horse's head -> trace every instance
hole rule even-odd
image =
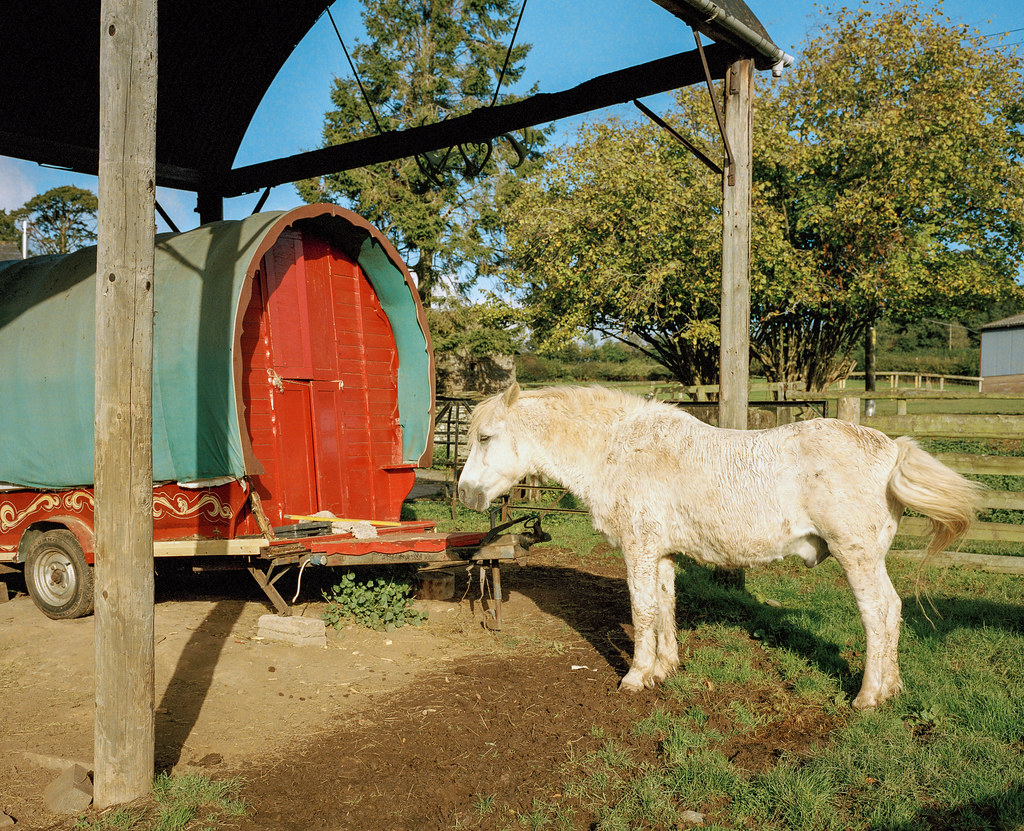
[[[483,401],[475,409],[471,418],[468,441],[469,453],[458,483],[459,498],[468,508],[484,512],[492,500],[509,489],[531,471],[529,462],[524,454],[522,437],[518,436],[513,410],[520,393],[519,384],[513,383],[505,392]]]

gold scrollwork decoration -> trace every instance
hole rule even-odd
[[[60,506],[60,497],[54,494],[41,494],[32,501],[27,507],[20,511],[13,503],[9,502],[0,503],[0,532],[6,532],[19,525],[31,515],[40,511],[51,511]]]
[[[174,497],[154,494],[153,514],[155,519],[161,519],[167,516],[178,518],[184,518],[193,515],[204,515],[212,521],[231,519],[232,513],[231,507],[223,502],[214,494],[199,494],[195,500],[190,500],[185,494]]]

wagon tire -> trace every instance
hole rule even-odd
[[[54,529],[40,534],[32,543],[25,560],[24,576],[28,592],[39,609],[49,618],[57,620],[83,617],[92,613],[94,600],[94,569],[88,565],[77,538],[67,529]]]

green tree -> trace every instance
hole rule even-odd
[[[690,161],[681,145],[660,130],[649,126],[633,127],[612,121],[581,128],[574,143],[550,154],[547,169],[516,184],[506,214],[505,286],[514,295],[519,312],[541,351],[552,352],[590,330],[632,344],[670,370],[683,384],[709,383],[717,374],[720,249],[720,179]]]
[[[510,53],[508,48],[519,3],[514,0],[363,0],[367,39],[351,51],[358,78],[336,78],[331,98],[335,109],[326,113],[323,134],[325,146],[444,120],[493,103],[500,78],[503,88],[520,80],[529,45],[516,44]],[[518,163],[522,154],[533,161],[544,141],[544,131],[527,130],[521,138],[501,137],[488,145],[457,148],[339,173],[298,183],[299,194],[307,201],[345,201],[392,237],[417,275],[424,302],[439,294],[439,281],[449,280],[457,291],[489,266],[490,237],[497,225],[491,198],[501,164]],[[501,96],[503,102],[515,100],[515,96]]]
[[[20,247],[21,237],[21,231],[17,224],[15,213],[0,208],[0,244],[18,244]]]
[[[889,6],[878,12],[841,9],[774,93],[761,99],[755,158],[757,236],[752,273],[753,352],[771,379],[804,381],[812,390],[846,374],[850,355],[869,325],[884,317],[906,322],[929,317],[949,318],[1021,293],[1015,277],[1024,252],[1024,180],[1019,171],[1024,149],[1021,62],[990,47],[976,33],[909,3]]]
[[[61,254],[70,252],[96,241],[96,218],[98,207],[97,197],[91,191],[73,186],[59,186],[32,198],[11,214],[18,224],[23,219],[29,220],[28,239],[30,254]]]
[[[1019,60],[990,48],[982,38],[910,3],[875,12],[842,10],[805,51],[799,66],[755,101],[751,290],[752,352],[771,380],[801,381],[814,390],[847,373],[867,326],[884,317],[907,321],[928,317],[947,319],[1022,293],[1015,277],[1024,253],[1024,178],[1021,174],[1024,77]],[[648,126],[604,125],[582,131],[574,144],[551,156],[549,167],[515,189],[505,214],[508,243],[504,283],[522,305],[525,321],[552,346],[589,330],[635,339],[685,384],[717,378],[720,259],[720,182],[670,138]],[[705,91],[683,89],[669,121],[721,154]]]

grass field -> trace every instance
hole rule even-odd
[[[636,735],[655,736],[661,749],[656,761],[635,758],[627,743],[609,735],[601,752],[577,759],[570,752],[560,773],[566,798],[539,804],[518,819],[520,828],[573,829],[583,807],[600,817],[599,830],[688,828],[689,810],[702,814],[705,829],[930,831],[934,829],[1024,829],[1024,587],[1021,578],[957,569],[923,571],[923,601],[915,602],[918,565],[890,557],[889,570],[904,601],[904,627],[899,651],[906,692],[876,711],[858,714],[849,707],[862,676],[864,637],[852,596],[841,572],[831,560],[810,571],[795,562],[748,573],[745,592],[721,587],[706,568],[682,559],[676,572],[684,668],[665,685],[661,705],[633,727]],[[729,753],[737,739],[773,741],[773,730],[797,717],[830,724],[826,739],[816,746],[781,754],[774,765],[753,770]],[[597,538],[584,517],[562,515],[545,520],[555,545],[576,551],[584,563]],[[453,525],[462,529],[483,518],[461,511]]]

